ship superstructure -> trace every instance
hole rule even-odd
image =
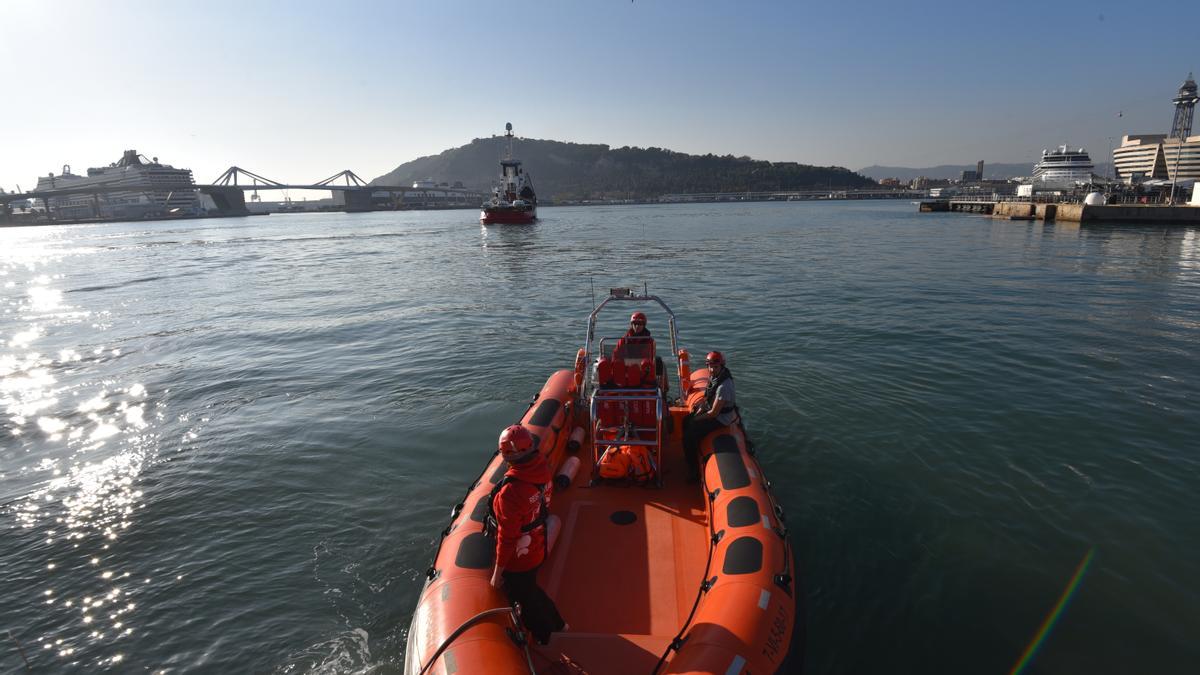
[[[119,218],[136,219],[177,215],[198,215],[202,211],[191,169],[180,169],[159,163],[157,158],[147,160],[135,150],[126,150],[120,160],[106,167],[89,168],[85,177],[72,173],[69,165],[64,166],[62,174],[38,177],[37,191],[69,190],[73,193],[50,198],[49,205],[57,218]],[[95,192],[87,192],[87,188],[95,188]]]
[[[537,216],[537,199],[531,179],[522,169],[522,162],[512,156],[512,146],[513,136],[511,123],[506,123],[506,137],[508,144],[506,156],[499,162],[502,168],[499,184],[494,187],[490,200],[482,205],[481,220],[484,224],[502,223],[511,224],[525,224],[533,222]]]
[[[1034,167],[1034,186],[1050,188],[1068,188],[1092,182],[1094,166],[1086,150],[1082,148],[1071,150],[1064,144],[1053,150],[1043,150],[1042,158]]]

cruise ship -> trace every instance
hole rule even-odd
[[[1043,150],[1041,161],[1035,165],[1033,177],[1035,185],[1040,188],[1069,188],[1092,182],[1094,166],[1086,150],[1082,148],[1071,150],[1064,144],[1053,150]]]
[[[55,217],[76,219],[99,218],[136,219],[169,216],[199,215],[203,212],[191,170],[177,168],[159,163],[157,158],[147,160],[135,150],[126,150],[120,160],[106,167],[88,168],[86,177],[71,173],[69,165],[64,166],[62,174],[56,176],[52,173],[38,179],[37,191],[68,190],[72,193],[49,199],[49,206]],[[96,192],[87,191],[95,187]]]

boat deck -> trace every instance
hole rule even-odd
[[[590,486],[590,454],[584,449],[583,464],[570,489],[555,492],[551,510],[563,519],[563,530],[553,551],[539,573],[539,581],[570,626],[569,632],[555,634],[548,646],[536,647],[535,666],[556,662],[564,655],[590,674],[651,672],[664,650],[687,619],[703,579],[709,538],[707,516],[700,486],[687,483],[678,421],[683,410],[675,410],[676,429],[667,437],[663,455],[663,488],[609,485]]]

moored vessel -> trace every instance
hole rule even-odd
[[[490,585],[496,543],[484,526],[495,486],[505,477],[506,463],[496,452],[450,514],[409,628],[405,673],[729,673],[779,672],[791,648],[799,586],[782,514],[741,422],[715,430],[700,441],[700,482],[688,483],[682,443],[684,416],[704,398],[710,375],[708,368],[691,371],[689,353],[679,347],[674,313],[659,297],[615,288],[589,315],[585,345],[576,355],[574,368],[554,371],[520,420],[556,474],[548,504],[547,553],[537,578],[571,628],[551,635],[547,644],[535,644],[521,628],[521,619],[502,591]],[[606,307],[634,302],[663,310],[670,352],[647,337],[636,345],[627,337],[597,337],[597,318]],[[614,452],[639,451],[649,469],[613,475],[607,462]]]
[[[1058,146],[1055,150],[1043,150],[1041,160],[1034,166],[1033,179],[1035,188],[1072,188],[1078,185],[1092,183],[1094,166],[1086,150],[1082,148],[1071,150],[1066,144]]]
[[[511,123],[506,123],[506,138],[508,142],[505,158],[500,161],[501,169],[500,183],[494,186],[491,198],[482,205],[480,219],[483,224],[531,224],[537,217],[537,197],[530,177],[523,171],[521,161],[512,157],[512,148],[513,136]]]
[[[72,173],[69,165],[64,166],[61,175],[50,174],[38,178],[37,188],[38,192],[67,191],[64,195],[49,198],[49,205],[58,218],[127,218],[134,219],[169,216],[186,216],[201,215],[202,209],[191,169],[180,169],[159,163],[158,158],[147,159],[135,150],[126,150],[121,159],[105,167],[88,168],[84,176]],[[86,191],[94,188],[95,192]]]

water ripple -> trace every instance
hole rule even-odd
[[[808,604],[809,672],[995,672],[1010,669],[1084,552],[1096,548],[1096,562],[1063,624],[1038,656],[1047,672],[1185,672],[1198,659],[1200,539],[1189,504],[1200,487],[1195,349],[1200,333],[1200,240],[1192,229],[999,222],[981,218],[917,214],[909,204],[860,203],[554,208],[530,228],[479,227],[472,212],[318,214],[178,223],[19,228],[0,231],[0,502],[0,596],[34,670],[190,670],[274,672],[380,672],[401,667],[406,627],[446,513],[490,454],[497,430],[518,417],[551,370],[569,367],[595,297],[613,286],[648,284],[679,314],[681,343],[695,355],[716,347],[726,352],[755,442],[786,512]],[[616,336],[625,324],[619,315],[599,330]],[[651,328],[665,337],[664,316],[651,311]]]

